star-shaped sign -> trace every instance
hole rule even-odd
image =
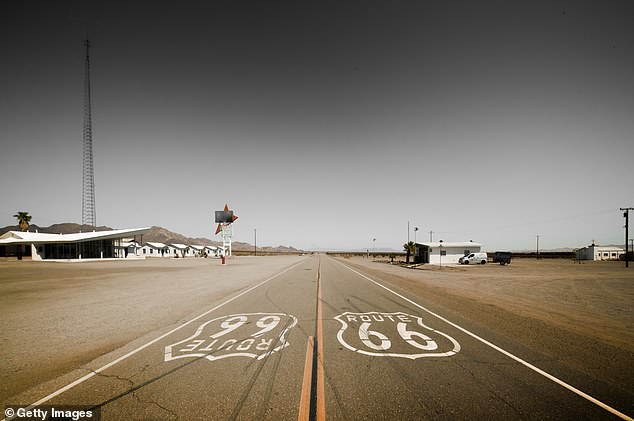
[[[216,235],[221,231],[221,227],[222,225],[220,222],[217,226],[217,228],[215,234]],[[231,222],[228,222],[229,224],[234,222],[234,221],[238,219],[238,217],[234,214],[232,214],[232,218]],[[226,204],[225,203],[224,211],[227,212],[229,211],[228,205]]]

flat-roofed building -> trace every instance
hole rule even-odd
[[[600,246],[593,243],[590,245],[576,250],[576,256],[577,260],[619,260],[621,255],[624,255],[625,253],[624,249],[616,247],[610,246]]]
[[[414,263],[446,264],[455,263],[459,263],[459,258],[469,254],[481,251],[481,244],[472,241],[466,242],[446,242],[441,241],[437,242],[432,242],[416,243],[416,252],[414,256]]]
[[[31,259],[35,261],[48,260],[80,261],[84,260],[105,259],[126,258],[125,253],[118,253],[117,250],[122,250],[122,243],[127,243],[131,237],[136,238],[150,231],[150,227],[141,228],[62,234],[39,233],[15,231],[9,231],[0,236],[0,246],[8,247],[17,246],[30,246]]]

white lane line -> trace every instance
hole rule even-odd
[[[303,260],[267,279],[251,287],[239,294],[227,300],[211,309],[180,325],[166,333],[146,343],[105,365],[78,379],[30,405],[26,410],[32,409],[40,405],[93,377],[99,373],[113,366],[157,342],[199,319],[242,296],[262,285],[287,272],[307,260],[308,258]]]
[[[545,377],[604,409],[625,420],[634,421],[634,419],[591,396],[572,386],[552,375],[529,363],[509,352],[484,339],[462,327],[431,311],[423,306],[381,284],[344,264],[336,260],[335,261],[360,276],[410,303],[432,315],[470,336],[499,352],[518,362]]]

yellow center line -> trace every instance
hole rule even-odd
[[[304,375],[302,385],[302,389],[298,417],[298,421],[305,421],[309,420],[310,412],[310,395],[312,379],[312,372],[313,352],[314,344],[313,337],[309,335],[308,339],[304,371]]]
[[[322,301],[321,294],[320,267],[319,265],[317,283],[317,302],[316,339],[309,335],[308,339],[299,409],[298,416],[298,421],[325,421],[325,391],[324,382],[323,351]],[[310,408],[314,403],[315,407]],[[313,389],[313,380],[315,380],[314,385]]]
[[[323,321],[322,313],[321,280],[318,285],[318,290],[317,333],[317,346],[318,350],[317,355],[317,402],[316,421],[325,421],[325,398],[324,375],[324,369],[323,364],[324,360],[323,347],[323,334],[322,319]]]

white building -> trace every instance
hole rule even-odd
[[[82,233],[62,234],[36,233],[31,232],[11,231],[5,233],[0,236],[0,247],[30,246],[31,259],[35,261],[47,260],[78,261],[100,259],[114,259],[126,257],[125,252],[117,252],[126,248],[121,245],[129,242],[130,237],[134,238],[150,231],[149,227],[143,228],[86,232]],[[134,257],[128,254],[128,258]]]
[[[122,241],[117,244],[115,242],[115,256],[117,257],[130,258],[134,258],[141,255],[141,250],[142,246],[137,242],[133,240],[127,239],[122,239]]]
[[[169,246],[174,249],[175,257],[181,257],[181,258],[194,256],[195,254],[190,247],[184,244],[176,243],[174,243]]]
[[[146,242],[144,246],[139,250],[139,254],[148,257],[170,257],[170,251],[166,245],[162,243],[158,242]]]
[[[616,247],[600,246],[593,244],[586,247],[576,250],[576,258],[579,260],[619,260],[620,256],[625,254],[625,251],[623,249]]]
[[[209,246],[205,246],[205,249],[208,256],[212,257],[216,257],[218,258],[224,256],[226,251],[223,247]]]
[[[414,263],[445,264],[457,264],[460,257],[481,251],[481,244],[470,241],[468,242],[441,242],[434,242],[416,243],[416,252],[414,256]]]
[[[199,245],[191,245],[190,248],[191,248],[194,255],[194,256],[199,257],[205,256],[207,253],[205,246]]]

